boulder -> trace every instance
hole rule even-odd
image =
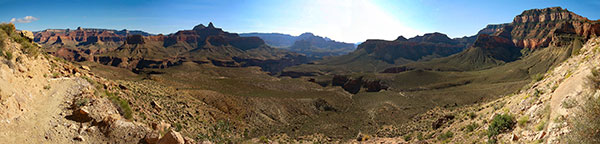
[[[90,115],[88,110],[84,108],[80,108],[72,112],[72,114],[73,115],[67,116],[67,120],[68,119],[78,122],[88,122],[92,120],[93,119]]]
[[[33,40],[34,38],[34,34],[30,31],[23,30],[19,33],[24,37],[30,39],[28,40]]]
[[[181,135],[181,134],[172,130],[164,136],[159,140],[157,144],[185,144],[185,140],[184,139]]]
[[[88,71],[92,71],[91,70],[88,66],[82,65],[81,68]]]
[[[149,132],[151,133],[147,133],[144,139],[145,142],[149,144],[155,144],[159,141],[160,135],[160,133],[158,131],[154,130],[154,131]]]

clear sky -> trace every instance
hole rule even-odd
[[[595,20],[600,18],[600,1],[596,0],[581,1],[569,0],[501,0],[492,1],[486,0],[166,0],[162,1],[146,0],[47,0],[40,1],[25,0],[0,0],[0,22],[8,22],[13,21],[19,29],[35,31],[52,28],[62,29],[67,28],[75,29],[80,26],[86,28],[99,28],[141,30],[156,34],[167,34],[186,29],[191,29],[196,25],[211,22],[227,31],[239,33],[250,32],[274,32],[298,35],[304,32],[312,32],[318,35],[329,37],[335,40],[347,42],[359,42],[369,39],[386,39],[391,40],[400,35],[407,37],[433,32],[441,32],[453,37],[471,36],[488,24],[507,23],[512,21],[513,17],[528,9],[560,6],[590,19]]]

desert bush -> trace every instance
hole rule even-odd
[[[570,135],[568,135],[567,141],[570,143],[577,143],[577,144],[581,143],[585,144],[600,143],[600,119],[597,118],[600,114],[600,98],[589,95],[587,100],[577,110],[572,118],[568,119],[571,124],[570,126],[572,131]]]
[[[176,123],[174,124],[175,126],[175,131],[180,132],[183,128],[183,127],[180,123]]]
[[[527,115],[520,117],[517,122],[520,127],[524,127],[529,121],[529,116]]]
[[[128,101],[124,99],[122,99],[114,93],[111,93],[107,91],[105,93],[106,95],[113,104],[116,105],[120,114],[127,119],[132,119],[133,117],[133,112],[130,106]]]
[[[467,132],[471,132],[478,128],[479,126],[480,125],[476,123],[472,123],[466,126],[465,127],[465,131]]]
[[[10,52],[6,51],[4,55],[6,59],[11,60],[13,58],[13,54]]]
[[[89,98],[82,98],[77,100],[76,99],[75,105],[80,107],[88,104],[89,102]]]
[[[499,135],[501,133],[506,132],[512,129],[515,124],[514,119],[511,115],[507,114],[496,114],[493,118],[488,128],[488,137],[491,139],[495,139],[495,136]]]
[[[2,23],[1,25],[0,23],[0,28],[3,32],[3,34],[0,34],[0,39],[4,39],[4,36],[10,37],[11,39],[22,46],[22,52],[30,56],[36,56],[40,53],[41,49],[36,46],[27,38],[22,36],[18,33],[17,33],[14,25],[9,23],[9,24]]]
[[[454,134],[450,131],[446,131],[448,132],[442,133],[438,136],[438,140],[442,140],[442,141],[453,137]]]
[[[547,120],[542,120],[541,122],[536,125],[536,130],[539,131],[543,130],[545,127],[547,122],[545,121]]]
[[[422,132],[417,132],[416,136],[417,140],[425,140],[425,138]]]
[[[9,36],[15,33],[16,28],[15,28],[14,24],[10,23],[3,23],[1,24],[0,25],[0,29]]]
[[[469,112],[468,115],[470,119],[474,119],[478,116],[473,112]]]
[[[410,141],[412,139],[412,135],[413,134],[409,133],[405,135],[404,134],[403,139],[406,141]]]

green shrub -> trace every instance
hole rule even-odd
[[[403,139],[406,141],[410,141],[412,139],[412,135],[409,133],[405,135],[404,134]]]
[[[546,124],[546,120],[542,120],[540,123],[539,122],[537,126],[536,124],[536,130],[539,131],[543,130],[545,128]]]
[[[122,99],[114,93],[111,93],[107,91],[105,93],[112,103],[116,105],[120,114],[127,119],[130,119],[130,121],[133,117],[133,112],[130,106],[128,101],[124,99]]]
[[[514,120],[512,116],[508,114],[496,114],[493,118],[488,128],[488,137],[490,138],[494,138],[501,133],[506,132],[512,129],[515,124]]]
[[[174,126],[175,124],[175,131],[180,132],[182,130],[183,126],[179,123],[175,123]]]
[[[472,123],[466,126],[465,127],[466,132],[471,132],[478,128],[480,126],[476,123]]]
[[[4,56],[5,56],[6,59],[11,60],[13,58],[13,54],[10,52],[6,51]]]
[[[468,115],[470,119],[474,119],[478,116],[473,112],[469,112]]]
[[[425,140],[425,139],[422,132],[417,132],[416,138],[419,140]]]
[[[521,117],[518,119],[518,124],[520,127],[524,127],[529,121],[529,117],[530,116],[526,115]]]
[[[81,98],[83,99],[79,99],[74,103],[78,106],[82,106],[87,105],[88,102],[89,104],[89,98]]]
[[[447,133],[442,133],[438,136],[438,140],[441,140],[442,141],[453,137],[453,133],[450,131],[445,132]]]
[[[3,31],[9,36],[14,34],[16,29],[14,25],[15,24],[10,23],[6,24],[8,23],[4,23],[0,24],[0,29]]]
[[[41,49],[36,46],[27,38],[22,36],[18,33],[17,33],[14,25],[10,23],[8,24],[3,23],[1,24],[0,25],[0,29],[4,32],[1,37],[3,37],[0,39],[4,39],[4,34],[9,37],[17,43],[19,43],[22,47],[22,52],[30,56],[36,56],[40,53]]]

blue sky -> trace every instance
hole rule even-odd
[[[452,1],[446,0],[167,0],[163,1],[149,0],[58,0],[54,1],[12,0],[0,0],[0,22],[8,22],[12,19],[27,23],[15,23],[18,29],[37,31],[52,28],[69,28],[74,29],[78,27],[141,30],[156,34],[161,33],[166,34],[173,33],[178,30],[189,29],[198,24],[211,22],[227,31],[239,33],[248,32],[274,32],[298,35],[304,32],[312,32],[318,35],[330,37],[335,40],[347,42],[359,42],[369,39],[394,39],[400,35],[407,37],[433,32],[441,32],[453,37],[471,36],[488,24],[504,23],[511,22],[514,16],[528,9],[560,6],[592,20],[600,19],[600,1],[595,0],[583,1],[561,0],[505,0],[501,1],[459,0]],[[25,16],[33,16],[26,20]]]

